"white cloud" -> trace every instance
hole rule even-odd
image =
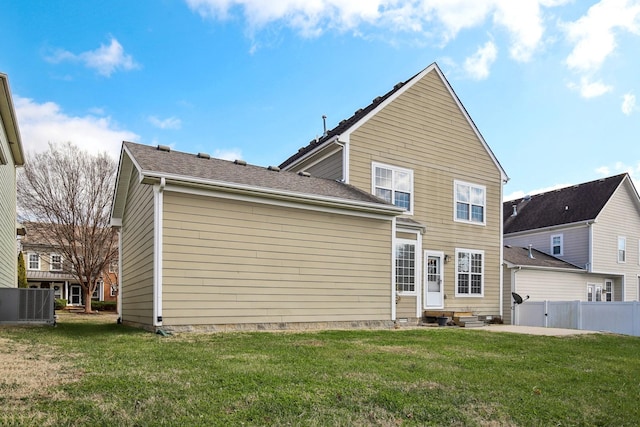
[[[495,61],[497,57],[497,48],[492,41],[488,41],[481,47],[477,50],[475,54],[465,60],[464,68],[468,75],[477,80],[486,79],[489,75],[489,68]]]
[[[604,177],[611,176],[615,174],[628,173],[636,188],[636,189],[640,191],[640,161],[638,161],[635,167],[628,165],[624,162],[618,161],[612,167],[606,166],[602,166],[596,169],[596,173],[597,173]]]
[[[593,82],[587,77],[585,76],[581,78],[579,83],[574,83],[572,82],[568,84],[568,87],[573,90],[578,91],[583,98],[591,98],[600,96],[604,94],[613,90],[612,86],[604,84],[602,81]]]
[[[523,190],[517,190],[503,197],[503,201],[507,201],[514,200],[522,198],[527,195],[533,195],[547,192],[566,187],[570,186],[572,184],[557,184],[550,186],[532,190],[525,193]]]
[[[242,151],[237,148],[232,149],[215,149],[212,155],[213,157],[225,160],[231,160],[229,161],[238,160],[242,160]]]
[[[70,141],[91,153],[106,152],[117,160],[119,157],[121,145],[123,140],[135,141],[139,139],[138,135],[130,131],[119,129],[116,123],[108,116],[87,115],[82,117],[66,115],[57,104],[50,102],[40,104],[31,99],[14,96],[14,103],[22,140],[25,150],[36,152],[47,151],[49,142],[65,142]]]
[[[161,129],[180,129],[182,124],[180,119],[175,117],[171,117],[164,119],[160,119],[154,116],[149,116],[148,120],[151,124]]]
[[[398,33],[418,33],[430,40],[435,39],[445,45],[456,37],[460,31],[483,26],[488,19],[498,28],[506,30],[511,39],[510,56],[518,61],[528,61],[541,44],[544,31],[543,18],[543,8],[555,7],[571,0],[521,0],[516,2],[512,0],[312,0],[185,0],[188,6],[203,17],[223,21],[240,12],[246,20],[252,34],[270,24],[277,23],[290,27],[305,37],[316,37],[329,30],[350,31],[359,34],[366,32],[367,26],[382,27]],[[259,45],[253,44],[252,49]]]
[[[640,34],[640,5],[637,1],[621,0],[603,0],[589,8],[587,14],[576,21],[564,25],[569,40],[576,44],[566,61],[567,66],[571,69],[583,72],[598,70],[606,59],[617,48],[616,31],[623,30],[636,34]]]
[[[100,74],[109,77],[114,71],[124,70],[126,71],[136,69],[140,67],[135,61],[131,55],[124,53],[124,48],[116,39],[112,37],[109,45],[100,44],[100,47],[92,51],[88,51],[76,54],[63,50],[59,50],[47,58],[48,61],[55,63],[66,61],[79,62],[83,63],[86,67],[95,69]]]
[[[632,114],[636,109],[636,99],[635,95],[631,93],[626,93],[628,94],[623,95],[623,100],[622,104],[621,109],[624,114],[628,116]]]

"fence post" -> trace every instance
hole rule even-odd
[[[578,331],[583,329],[582,324],[583,326],[582,309],[582,302],[578,300],[579,301],[575,301],[576,306],[577,304],[576,311],[576,317],[577,315],[576,323]]]
[[[549,301],[545,299],[544,304],[544,327],[547,328],[548,326],[548,305]]]

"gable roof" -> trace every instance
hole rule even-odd
[[[128,179],[121,176],[127,169],[136,168],[140,174],[142,181],[148,183],[158,182],[162,179],[169,183],[187,186],[195,186],[235,193],[315,204],[325,204],[337,207],[350,207],[394,216],[402,213],[402,209],[348,184],[291,172],[251,165],[238,161],[234,162],[210,157],[201,153],[197,155],[171,150],[167,147],[155,147],[125,141],[123,144],[116,186],[112,217],[121,218]]]
[[[12,156],[14,161],[14,164],[20,166],[24,165],[24,155],[17,119],[15,112],[8,81],[8,77],[5,73],[0,73],[0,119],[4,126]]]
[[[558,268],[579,271],[585,271],[585,270],[577,266],[532,248],[531,251],[533,258],[529,257],[529,248],[525,247],[520,247],[505,245],[503,249],[503,260],[513,266],[550,268]]]
[[[404,82],[397,83],[392,89],[383,95],[377,97],[367,106],[358,110],[350,117],[342,121],[335,127],[327,132],[320,138],[311,140],[309,144],[301,148],[294,154],[280,164],[281,169],[290,166],[318,149],[335,141],[347,142],[350,134],[376,114],[380,110],[390,103],[429,73],[435,72],[442,81],[476,135],[488,153],[501,174],[503,181],[508,181],[508,176],[475,125],[468,113],[444,75],[435,61],[430,65]]]
[[[503,203],[504,234],[514,233],[524,231],[595,220],[606,204],[625,179],[629,179],[627,173],[592,181],[518,199]],[[512,215],[515,207],[516,215]]]

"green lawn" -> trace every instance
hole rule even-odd
[[[90,318],[82,322],[62,320],[57,327],[0,327],[0,352],[13,360],[0,379],[0,425],[107,425],[130,426],[163,425],[395,425],[575,425],[632,426],[640,424],[640,338],[601,334],[564,337],[544,337],[451,328],[430,328],[387,331],[331,331],[300,333],[240,333],[186,334],[164,337]],[[24,377],[15,377],[20,366],[24,366]],[[22,384],[31,375],[34,383]]]

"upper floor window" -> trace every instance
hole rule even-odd
[[[480,224],[485,224],[486,188],[483,186],[457,181],[454,182],[455,194],[455,220]]]
[[[561,234],[557,235],[552,235],[551,238],[551,254],[554,256],[562,256],[563,254],[563,236],[564,235]]]
[[[28,256],[28,269],[31,270],[40,270],[40,258],[39,254],[35,253],[29,253]]]
[[[118,271],[118,261],[113,261],[111,262],[110,262],[108,270],[109,273],[117,273]]]
[[[59,254],[50,254],[50,264],[49,262],[50,271],[61,271],[62,269],[62,256]]]
[[[416,255],[415,250],[416,246],[415,241],[407,240],[398,240],[396,247],[395,265],[396,271],[396,290],[400,293],[416,293]]]
[[[626,261],[626,238],[624,237],[618,237],[618,253],[617,257],[618,263],[625,263]]]
[[[483,296],[483,285],[484,277],[483,273],[484,255],[484,251],[464,249],[456,249],[456,296]]]
[[[413,170],[376,163],[372,164],[372,182],[373,186],[372,191],[375,195],[397,206],[404,208],[408,213],[412,213],[413,209]]]

